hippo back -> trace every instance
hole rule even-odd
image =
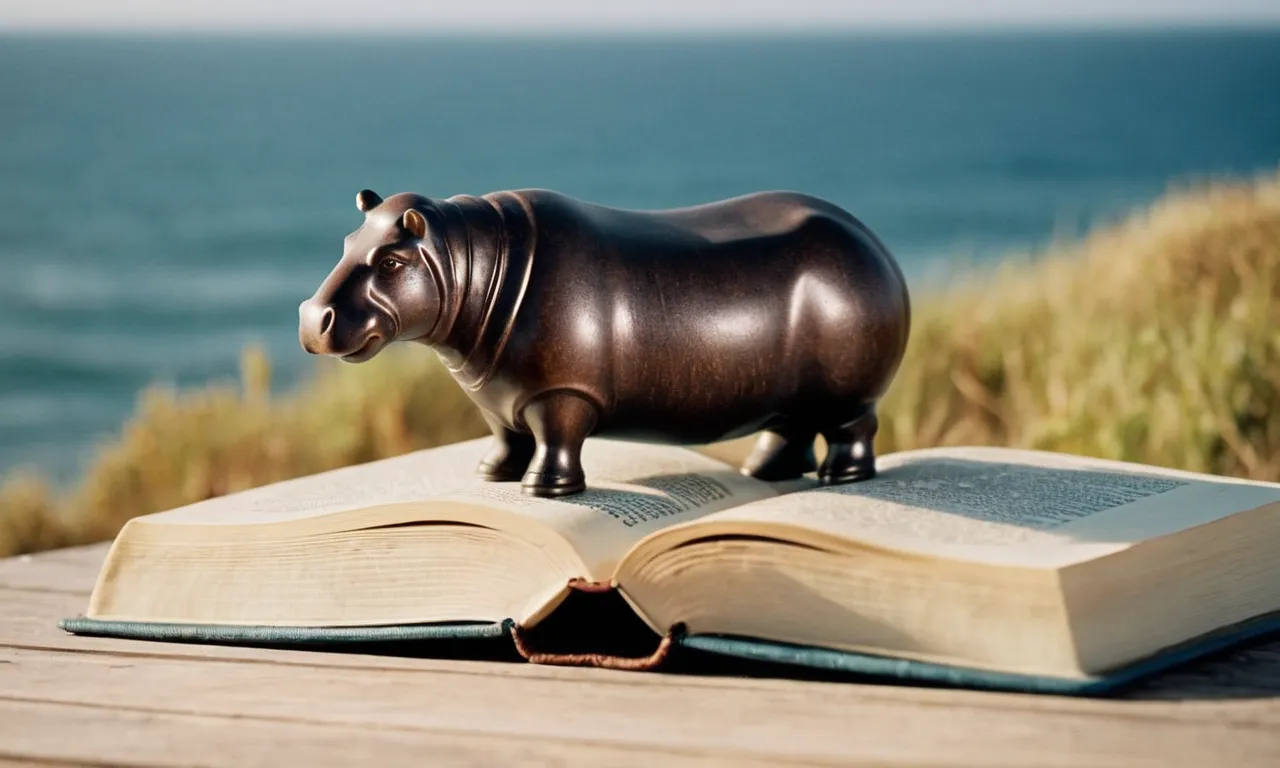
[[[517,192],[536,229],[532,269],[502,353],[484,387],[473,390],[480,405],[517,423],[520,403],[546,390],[567,389],[584,393],[602,409],[598,435],[703,443],[754,432],[787,413],[847,410],[851,417],[881,395],[895,372],[906,342],[910,311],[902,275],[885,247],[848,213],[822,200],[792,193],[762,193],[706,205],[661,211],[628,211],[580,202],[549,191]]]

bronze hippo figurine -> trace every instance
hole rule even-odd
[[[403,192],[387,199],[365,189],[356,196],[365,223],[345,239],[343,257],[312,298],[300,305],[300,342],[306,351],[361,363],[395,340],[416,341],[434,349],[494,432],[494,445],[477,470],[492,481],[522,480],[523,491],[539,496],[571,495],[586,488],[579,452],[588,435],[680,444],[705,444],[764,431],[741,472],[766,480],[793,479],[816,469],[822,483],[842,483],[874,476],[875,406],[899,367],[910,330],[909,296],[902,273],[884,244],[853,216],[829,202],[793,192],[765,192],[693,207],[656,211],[629,211],[595,205],[542,189],[434,199]],[[812,445],[820,432],[829,444],[822,466],[817,468]]]

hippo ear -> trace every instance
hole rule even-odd
[[[364,189],[359,192],[356,197],[357,208],[362,212],[366,213],[381,203],[384,200],[375,192],[368,189]]]
[[[423,239],[426,235],[426,221],[424,216],[418,211],[413,209],[405,210],[403,217],[403,227],[416,238]]]

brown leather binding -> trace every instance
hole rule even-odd
[[[674,645],[676,637],[683,631],[678,624],[661,639],[657,647],[651,654],[641,657],[630,657],[601,653],[560,653],[539,651],[529,646],[526,633],[519,626],[513,627],[512,634],[516,650],[530,663],[565,666],[583,666],[632,671],[643,671],[655,669],[665,661]]]
[[[568,586],[571,590],[591,594],[599,594],[608,593],[615,589],[614,584],[607,582],[600,582],[590,581],[580,578],[569,579]]]
[[[633,610],[613,584],[574,578],[568,582],[569,594],[559,606],[533,627],[513,627],[512,635],[517,652],[531,663],[567,666],[588,666],[628,670],[647,670],[661,665],[671,652],[675,639],[683,630],[677,625],[663,637],[656,633]]]

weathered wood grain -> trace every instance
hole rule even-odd
[[[57,618],[81,611],[84,599],[77,595],[0,589],[0,616],[12,617],[0,623],[0,647],[105,654],[148,658],[229,660],[297,666],[367,669],[439,671],[452,674],[541,679],[588,679],[617,682],[626,686],[730,687],[736,690],[769,689],[794,685],[792,681],[763,678],[687,677],[490,662],[254,648],[227,646],[128,641],[68,635],[56,628]],[[1280,641],[1195,665],[1146,684],[1123,698],[1195,701],[1254,699],[1253,709],[1280,712]],[[886,686],[855,686],[861,698],[880,698],[971,706],[996,709],[1096,709],[1102,702],[1051,697],[1018,697],[989,693]]]
[[[582,739],[634,749],[652,748],[720,754],[735,752],[802,760],[869,759],[954,764],[957,756],[987,764],[1046,764],[1077,765],[1163,763],[1280,765],[1280,720],[1266,712],[1220,704],[1189,706],[1163,703],[1083,702],[1068,700],[1069,709],[992,709],[963,705],[964,695],[949,704],[862,697],[859,686],[801,683],[744,691],[731,687],[635,686],[616,679],[597,681],[588,669],[577,679],[537,679],[454,674],[435,671],[314,668],[230,661],[155,659],[8,649],[0,652],[0,696],[7,700],[92,705],[108,708],[268,720],[285,719],[347,727],[453,731],[518,738]]]
[[[259,720],[89,706],[0,700],[0,767],[16,755],[31,760],[100,765],[165,766],[196,761],[205,766],[359,765],[418,764],[443,765],[622,766],[652,765],[658,759],[664,765],[756,766],[777,765],[777,761],[758,760],[746,753],[717,755],[662,750],[661,745],[639,750],[592,743],[587,740],[562,741],[538,738],[513,738],[441,731],[343,727],[288,720]]]
[[[728,687],[738,690],[767,689],[795,685],[790,681],[763,678],[687,677],[479,661],[368,655],[364,654],[265,649],[246,647],[131,641],[69,635],[56,628],[57,618],[74,614],[83,608],[83,598],[77,595],[0,589],[0,616],[12,616],[0,624],[0,647],[161,659],[201,659],[211,661],[237,661],[304,667],[338,667],[363,670],[414,670],[489,677],[513,676],[532,679],[588,679],[598,682],[612,681],[625,686],[696,687]],[[956,695],[971,696],[999,707],[1026,706],[1007,701],[1007,697],[978,693],[905,688],[867,687],[864,695],[874,698],[880,695],[924,701],[953,702]],[[1058,702],[1073,705],[1069,700],[1035,699],[1035,703],[1046,706]]]
[[[81,613],[110,544],[104,543],[0,560],[0,617],[13,616],[11,627],[0,625],[0,643],[132,653],[138,648],[163,655],[268,659],[291,664],[297,652],[148,643],[124,643],[93,638],[72,638],[56,630],[56,619]],[[1121,695],[1125,698],[1178,700],[1183,699],[1280,697],[1280,638],[1189,665],[1146,682]],[[308,664],[332,663],[398,667],[405,666],[387,658],[380,662],[353,661],[351,654],[309,654]],[[13,592],[4,588],[60,593],[69,597],[41,599]],[[491,665],[484,665],[481,674],[501,674]]]
[[[108,548],[109,544],[96,544],[88,546],[9,558],[0,559],[0,587],[66,592],[89,596]]]
[[[1280,641],[1224,656],[1164,676],[1134,691],[1130,700],[1092,700],[889,686],[619,672],[510,664],[75,638],[56,629],[56,619],[82,611],[104,550],[98,547],[36,556],[25,562],[0,561],[0,651],[0,757],[79,763],[177,764],[191,762],[254,764],[302,754],[305,762],[336,762],[353,739],[368,750],[354,758],[411,759],[427,750],[442,763],[625,764],[698,759],[746,764],[751,761],[949,765],[1280,765]],[[103,742],[80,750],[57,734],[82,731]],[[149,746],[111,746],[124,733]],[[218,752],[224,739],[242,746]]]

